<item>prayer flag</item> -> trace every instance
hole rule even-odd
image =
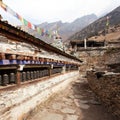
[[[8,12],[15,17],[17,17],[17,16],[16,12],[15,12],[7,6],[6,8],[7,12]]]
[[[49,33],[49,38],[52,38],[52,35],[50,30]]]
[[[35,25],[31,24],[31,27],[34,31],[35,29]]]
[[[109,27],[109,17],[107,15],[106,27]]]
[[[24,25],[34,30],[35,30],[42,36],[46,35],[47,36],[51,38],[52,36],[51,32],[47,30],[45,30],[42,28],[40,28],[35,25],[31,24],[32,23],[23,18],[17,13],[15,12],[10,8],[2,2],[1,2],[0,6],[7,12],[8,12],[15,17],[20,20],[23,24]],[[109,23],[106,23],[106,25],[109,25]]]
[[[41,36],[44,36],[44,29],[41,29]]]
[[[31,28],[32,28],[32,25],[29,21],[28,23],[28,27]]]
[[[23,22],[26,27],[28,24],[27,19],[26,21],[23,17]]]
[[[6,12],[7,10],[7,6],[3,3],[2,2],[1,6]]]

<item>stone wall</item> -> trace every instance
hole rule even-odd
[[[110,70],[114,72],[120,72],[120,48],[108,48],[107,51],[106,51],[104,56],[105,60],[105,64],[108,65]]]
[[[85,49],[87,50],[83,49],[85,50],[77,51],[77,55],[82,61],[83,59],[83,62],[80,67],[80,70],[81,74],[84,74],[82,75],[86,74],[86,70],[89,69],[91,69],[93,66],[97,68],[97,67],[101,67],[102,68],[106,66],[104,66],[105,60],[104,54],[106,50],[104,49],[96,49],[98,50],[94,49]]]
[[[112,114],[118,117],[119,120],[120,116],[120,73],[105,73],[104,75],[104,72],[100,72],[88,71],[87,74],[87,79],[91,88],[93,91],[99,98],[104,104]]]
[[[81,64],[80,71],[81,73],[86,74],[86,70],[91,69],[93,67],[97,69],[105,70],[110,71],[116,72],[120,72],[120,48],[111,48],[108,47],[104,48],[90,49],[86,49],[77,51],[77,53],[76,53],[78,57],[82,60],[83,60],[83,63]]]
[[[79,72],[77,71],[72,71],[74,72],[70,72],[63,74],[48,78],[33,84],[32,83],[30,84],[22,85],[19,87],[14,89],[8,90],[0,91],[0,120],[23,120],[28,113],[36,108],[36,106],[37,106],[46,100],[51,96],[56,93],[66,88],[70,82],[78,78],[79,76]]]

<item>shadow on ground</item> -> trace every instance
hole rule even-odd
[[[80,79],[78,80],[72,85],[74,97],[75,98],[74,101],[76,105],[79,109],[81,113],[81,118],[78,119],[81,120],[118,120],[112,116],[111,115],[111,114],[107,112],[106,108],[102,105],[101,104],[99,100],[98,102],[98,100],[93,92],[91,91],[87,81],[85,80],[87,79]]]

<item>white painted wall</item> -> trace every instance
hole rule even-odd
[[[0,94],[0,120],[22,120],[23,116],[33,109],[42,102],[43,102],[49,98],[52,95],[60,91],[65,89],[69,84],[72,81],[78,78],[79,76],[79,72],[77,71],[69,72],[69,73],[61,74],[61,75],[50,78],[44,81],[43,81],[29,85],[24,86],[26,87],[21,86],[21,87],[13,91],[14,90],[9,91],[5,91],[1,93]]]

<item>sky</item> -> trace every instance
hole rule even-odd
[[[39,24],[45,22],[53,22],[61,20],[63,22],[71,22],[75,20],[77,18],[79,18],[85,15],[91,14],[93,13],[97,15],[98,16],[100,16],[105,13],[103,12],[108,12],[112,10],[120,5],[120,0],[3,0],[3,2],[20,15],[27,20],[34,24]],[[7,20],[11,23],[18,24],[21,22],[0,8],[0,13],[3,17],[3,18]]]

